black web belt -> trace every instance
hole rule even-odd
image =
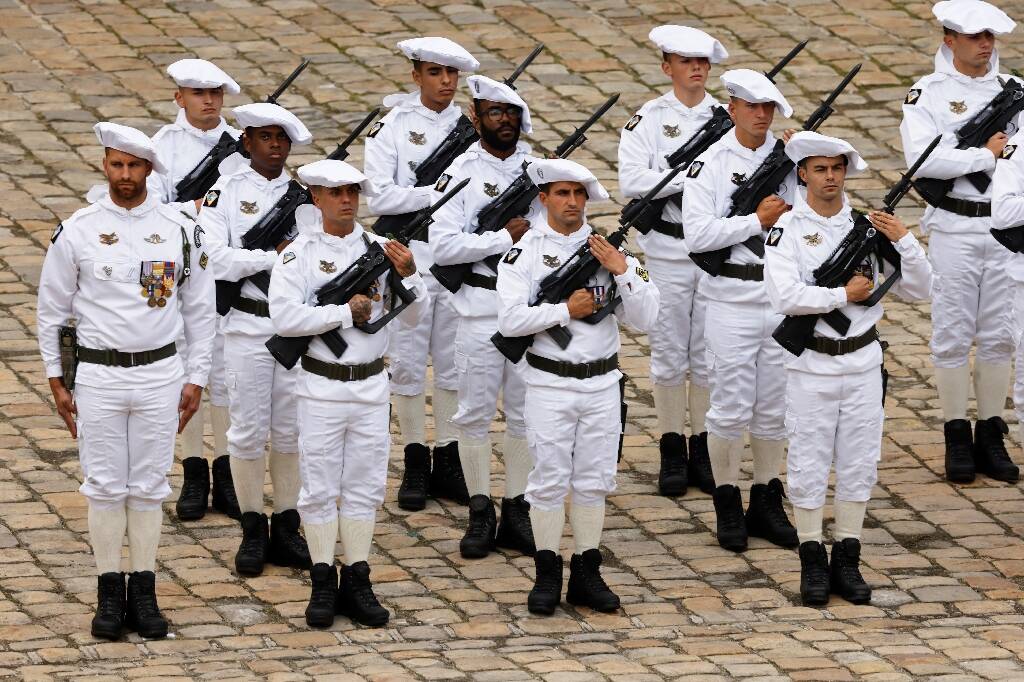
[[[176,344],[172,342],[162,347],[151,350],[136,352],[124,352],[112,349],[99,350],[82,347],[77,348],[77,356],[79,361],[94,364],[127,368],[151,364],[172,356],[176,354]]]
[[[464,279],[463,284],[466,285],[478,288],[490,290],[496,290],[496,285],[497,277],[484,275],[475,272],[471,272]]]
[[[268,302],[248,298],[239,296],[232,304],[232,308],[263,318],[270,318]]]
[[[332,363],[319,360],[306,355],[301,358],[301,367],[308,372],[333,380],[346,382],[363,380],[381,373],[384,369],[384,361],[382,357],[368,363],[351,365]]]
[[[876,327],[872,326],[868,331],[858,336],[841,339],[834,339],[815,336],[807,347],[812,350],[832,356],[839,356],[855,352],[879,340],[879,336]]]
[[[725,277],[748,281],[763,281],[764,277],[764,268],[763,264],[737,264],[725,262],[721,267],[719,275]]]
[[[675,223],[663,220],[664,219],[658,219],[652,227],[653,231],[678,239],[684,239],[684,233],[682,224]]]
[[[945,196],[937,205],[936,207],[961,216],[974,218],[991,216],[991,203],[985,202],[977,202]]]
[[[602,375],[618,369],[619,363],[617,354],[604,359],[586,363],[574,363],[563,361],[557,361],[527,352],[526,357],[527,363],[532,367],[564,378],[586,379]]]

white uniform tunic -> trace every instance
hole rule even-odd
[[[685,382],[689,371],[691,381],[700,386],[708,385],[704,330],[706,300],[698,289],[705,273],[691,261],[685,240],[652,231],[637,238],[646,255],[646,264],[663,297],[658,319],[650,334],[652,383],[661,386],[677,386]],[[696,107],[690,108],[681,103],[672,91],[644,104],[622,131],[618,152],[620,189],[630,199],[642,197],[659,182],[668,167],[666,159],[697,132],[712,116],[712,108],[719,103],[708,94]],[[680,201],[668,201],[660,218],[677,225],[682,222]],[[680,174],[659,193],[658,198],[680,194],[684,190],[685,174]]]
[[[466,437],[478,440],[485,439],[496,411],[498,394],[500,389],[509,435],[520,438],[526,436],[523,416],[524,386],[518,369],[496,349],[490,339],[497,329],[498,299],[494,290],[465,285],[451,298],[459,317],[455,348],[455,361],[458,373],[459,408],[452,420]],[[533,160],[526,145],[521,142],[512,156],[502,160],[485,151],[478,142],[457,158],[435,186],[435,200],[441,197],[445,188],[453,187],[467,177],[473,180],[437,212],[430,228],[430,243],[436,264],[447,265],[474,262],[473,272],[494,278],[494,272],[480,261],[490,256],[505,254],[513,245],[511,235],[504,229],[489,233],[473,234],[478,224],[476,215],[522,173],[524,164]],[[529,212],[536,217],[538,201]]]
[[[709,300],[706,317],[706,342],[711,389],[711,406],[707,416],[707,431],[721,439],[739,440],[746,428],[753,437],[765,440],[782,440],[785,436],[783,396],[785,385],[782,348],[770,337],[782,318],[769,307],[763,283],[720,276],[704,278],[700,288]],[[738,143],[734,129],[711,147],[689,170],[683,202],[683,216],[686,227],[685,240],[691,251],[702,252],[733,245],[729,262],[739,264],[759,264],[763,261],[739,243],[750,237],[761,238],[764,233],[756,214],[726,218],[732,204],[732,192],[755,170],[774,148],[777,139],[769,132],[763,145],[754,151]],[[796,176],[794,171],[779,189],[778,195],[791,206],[796,192]]]
[[[230,427],[228,433],[228,454],[243,459],[256,459],[263,456],[268,434],[277,453],[296,453],[298,449],[294,390],[296,369],[287,370],[276,362],[263,344],[275,333],[271,320],[232,308],[221,320],[221,329],[225,338],[225,364],[229,401]],[[221,176],[204,202],[199,219],[209,245],[214,276],[219,280],[235,281],[272,268],[277,260],[278,253],[241,248],[242,237],[274,204],[286,191],[290,177],[284,172],[277,178],[269,181],[247,165],[233,173]],[[243,297],[260,301],[268,299],[252,282],[246,282],[240,291]]]
[[[798,356],[785,352],[787,374],[786,423],[789,440],[787,460],[787,483],[790,502],[801,508],[819,508],[825,503],[829,473],[834,460],[836,471],[836,499],[854,502],[866,502],[877,479],[877,463],[880,458],[883,418],[881,365],[883,352],[879,343],[873,343],[854,352],[836,357],[808,349]],[[796,206],[776,223],[782,237],[766,247],[766,288],[774,310],[783,315],[822,314],[838,309],[852,321],[847,336],[842,336],[820,318],[814,329],[815,336],[838,338],[857,337],[869,331],[883,316],[882,304],[867,306],[847,303],[845,288],[815,287],[813,271],[827,260],[854,224],[848,204],[833,218],[822,217],[799,198]],[[932,272],[924,250],[913,235],[909,233],[893,245],[901,257],[902,277],[889,292],[908,300],[926,300],[930,295]],[[864,272],[878,285],[892,267],[871,257],[864,264]]]
[[[178,417],[177,408],[183,382],[204,386],[209,369],[215,322],[210,256],[193,243],[196,225],[179,212],[163,204],[151,193],[142,204],[129,210],[117,206],[107,197],[77,212],[57,228],[45,259],[39,286],[38,337],[47,377],[62,376],[57,329],[70,318],[76,319],[80,347],[135,352],[159,349],[183,335],[188,345],[187,358],[177,354],[151,364],[127,368],[79,362],[75,391],[80,456],[85,480],[80,490],[93,504],[116,506],[126,503],[133,509],[154,509],[171,493],[166,477],[172,462]],[[152,262],[174,264],[171,296],[163,307],[148,305],[150,294],[142,295],[143,265]],[[182,281],[185,243],[190,251],[190,275]]]
[[[928,206],[921,221],[922,230],[934,232],[928,245],[935,274],[931,348],[933,364],[941,368],[957,368],[967,364],[972,341],[977,343],[977,360],[989,363],[1009,363],[1014,347],[1012,306],[1006,305],[1014,288],[1009,276],[1010,254],[989,235],[992,219],[966,217]],[[993,54],[990,71],[978,79],[960,74],[953,65],[951,51],[943,45],[935,56],[935,72],[919,80],[910,91],[903,106],[904,117],[900,130],[907,163],[911,165],[938,134],[944,138],[920,169],[918,176],[943,179],[958,178],[949,196],[976,202],[990,202],[992,187],[982,194],[963,176],[976,171],[992,172],[995,167],[995,157],[985,148],[956,149],[955,132],[994,98],[1000,91],[997,53]],[[1019,129],[1020,117],[1008,130],[1011,134]]]
[[[386,371],[359,381],[337,381],[297,368],[298,415],[301,486],[298,509],[305,523],[325,523],[339,514],[338,497],[343,517],[372,520],[384,498],[390,442],[388,377]],[[282,252],[273,271],[270,292],[271,318],[276,332],[284,336],[313,336],[337,328],[349,346],[339,359],[318,336],[312,341],[306,355],[325,362],[351,365],[371,362],[385,355],[394,320],[375,334],[368,334],[354,327],[349,305],[315,306],[315,292],[367,251],[365,239],[383,243],[386,239],[367,233],[358,223],[351,234],[343,238],[324,233],[319,210],[303,208],[313,225],[303,226],[300,236]],[[404,279],[402,283],[416,294],[416,300],[398,316],[412,325],[429,305],[429,293],[419,273]],[[379,278],[371,306],[371,320],[378,319],[391,292],[386,277]]]
[[[412,212],[428,207],[433,199],[433,186],[415,187],[415,170],[418,164],[427,158],[455,126],[461,115],[461,109],[454,103],[440,113],[423,106],[418,92],[390,95],[384,99],[384,105],[393,107],[367,136],[365,142],[365,174],[374,182],[380,193],[374,197],[367,197],[367,207],[375,215],[394,215]],[[430,246],[424,241],[415,240],[409,243],[419,270],[431,294],[431,306],[420,316],[416,327],[409,327],[400,321],[392,337],[389,353],[392,390],[399,395],[414,396],[424,393],[428,352],[432,360],[435,385],[442,389],[456,390],[458,383],[454,362],[455,331],[458,317],[451,304],[451,294],[428,273],[433,260]]]
[[[618,320],[644,333],[654,325],[658,314],[659,291],[635,258],[627,256],[627,272],[615,277],[602,268],[586,286],[611,297],[613,282],[623,305],[596,325],[570,318],[567,303],[533,305],[540,283],[560,263],[565,263],[593,232],[587,223],[570,235],[561,235],[545,223],[535,224],[499,265],[499,331],[508,337],[537,334],[529,352],[545,358],[579,364],[605,359],[617,353],[620,346]],[[526,499],[542,511],[558,508],[571,490],[575,504],[598,505],[614,490],[618,448],[621,426],[619,380],[622,375],[618,370],[585,379],[566,378],[531,367],[525,361],[520,365],[526,384],[527,440],[534,466],[528,480]],[[543,331],[555,325],[567,326],[573,339],[564,351]]]

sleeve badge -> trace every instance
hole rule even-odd
[[[366,136],[368,138],[374,138],[380,131],[384,126],[384,122],[378,120],[371,129]]]
[[[294,252],[289,251],[283,254],[282,261],[283,264],[287,264],[295,260],[296,256]]]
[[[1005,159],[1010,159],[1016,151],[1017,145],[1012,144],[1008,144],[1004,146],[1004,148],[1000,158]]]
[[[904,104],[909,105],[915,105],[921,96],[922,90],[914,88],[910,90],[907,95]]]
[[[55,243],[61,234],[64,228],[62,223],[59,223],[54,230],[51,236],[50,240],[51,244]]]
[[[645,282],[649,282],[649,274],[647,270],[641,266],[637,266],[636,271],[637,275]]]
[[[444,192],[447,186],[452,178],[452,176],[448,174],[442,174],[435,185],[434,190],[440,192]]]
[[[639,114],[635,114],[625,125],[625,130],[632,131],[641,121],[643,117]]]
[[[221,192],[220,190],[211,190],[204,196],[203,206],[208,207],[216,207],[217,203],[218,203]]]
[[[691,164],[687,172],[687,178],[697,178],[703,168],[704,162],[699,161],[695,161],[691,163]]]
[[[783,228],[778,227],[774,227],[769,233],[766,240],[766,245],[774,247],[779,243],[783,234]]]
[[[522,248],[511,248],[504,258],[502,262],[510,265],[515,263],[522,251]]]

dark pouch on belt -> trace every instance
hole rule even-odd
[[[618,449],[617,462],[621,461],[623,452],[624,438],[628,408],[625,398],[625,386],[628,378],[624,373],[619,381],[620,397],[620,432]]]
[[[887,387],[889,378],[889,374],[884,365],[884,358],[882,364],[880,365],[882,385],[882,403],[884,407],[887,391]],[[887,350],[889,344],[884,341],[880,341],[883,353]]]
[[[75,383],[75,379],[78,361],[77,352],[77,331],[75,327],[71,326],[62,326],[58,328],[58,335],[60,358],[65,386],[69,391],[73,391]]]

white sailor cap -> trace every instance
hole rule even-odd
[[[476,75],[466,78],[473,100],[487,100],[515,105],[521,109],[520,123],[522,132],[529,134],[532,130],[532,126],[529,107],[519,94],[512,88],[506,84],[481,75]]]
[[[329,159],[324,159],[301,166],[297,171],[298,178],[308,186],[337,187],[355,184],[360,185],[363,194],[372,197],[378,194],[377,189],[373,182],[357,169],[344,161]]]
[[[279,105],[265,102],[260,102],[240,106],[233,109],[234,116],[240,128],[273,126],[277,125],[284,129],[291,141],[292,145],[306,145],[312,141],[312,135],[301,121],[293,114]]]
[[[151,162],[154,171],[161,174],[166,172],[166,168],[161,162],[156,148],[149,137],[137,129],[119,124],[108,122],[98,122],[93,129],[102,147],[115,149]]]
[[[849,162],[847,169],[847,177],[863,173],[869,166],[851,144],[842,139],[823,135],[813,131],[801,131],[794,134],[785,146],[785,151],[787,155],[793,162],[798,164],[804,159],[815,156],[830,157],[845,155]]]
[[[240,89],[237,83],[224,71],[209,61],[201,59],[189,58],[176,61],[168,66],[166,71],[179,87],[202,88],[212,88],[223,87],[226,93],[238,94]]]
[[[728,53],[722,43],[705,32],[695,28],[678,25],[662,25],[652,29],[649,34],[649,39],[656,44],[662,52],[680,55],[685,57],[708,58],[711,63],[718,63],[728,58]]]
[[[609,194],[589,169],[572,160],[556,158],[557,159],[538,159],[527,166],[527,173],[534,184],[539,186],[543,184],[562,181],[578,182],[584,185],[588,195],[588,201],[593,202],[605,201],[609,199]]]
[[[793,109],[773,82],[766,77],[763,73],[749,69],[736,69],[724,72],[719,78],[731,96],[753,103],[775,102],[780,113],[787,118],[792,117]]]
[[[932,9],[934,15],[944,27],[963,34],[973,35],[987,31],[997,35],[1011,33],[1014,29],[1016,24],[1005,12],[993,5],[982,0],[944,0],[935,4]]]
[[[397,46],[409,60],[430,62],[458,69],[459,71],[472,72],[478,69],[481,64],[463,47],[451,40],[443,37],[421,37],[400,41]]]

